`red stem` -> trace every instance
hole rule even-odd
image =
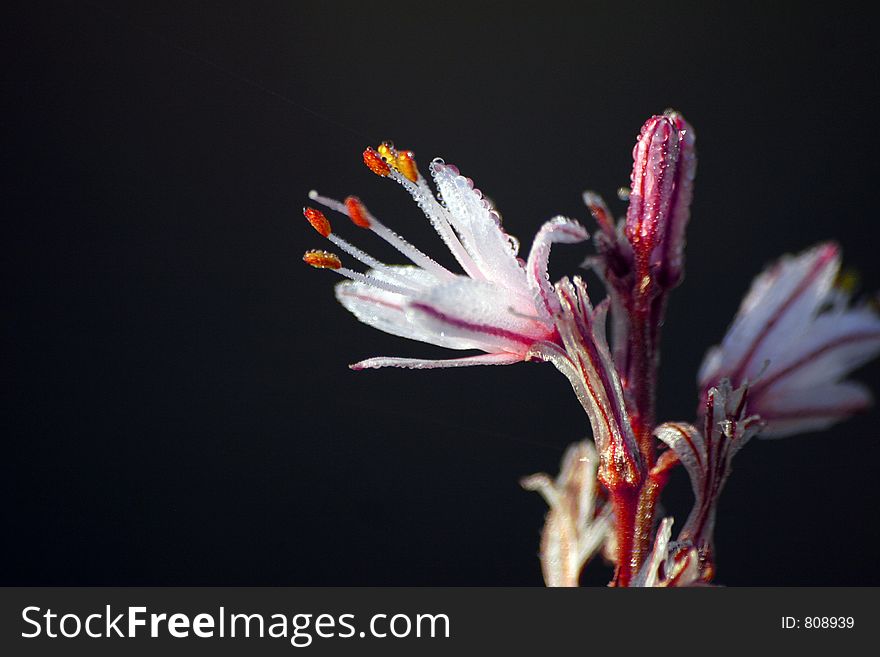
[[[636,571],[637,566],[632,559],[635,535],[635,519],[638,506],[639,488],[623,484],[609,491],[610,500],[614,508],[616,527],[618,556],[614,578],[610,585],[620,587],[627,587]]]
[[[629,369],[626,378],[629,390],[630,420],[641,454],[645,470],[638,486],[610,491],[617,523],[618,561],[613,585],[627,586],[644,561],[650,549],[650,541],[657,501],[669,475],[654,477],[652,469],[657,461],[656,449],[652,436],[655,414],[657,367],[656,346],[665,303],[665,299],[657,299],[663,293],[655,287],[646,262],[637,263],[634,289],[629,315]]]

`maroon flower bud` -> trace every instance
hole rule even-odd
[[[637,268],[641,270],[641,276],[650,275],[662,288],[672,287],[678,283],[683,271],[684,232],[688,217],[696,165],[693,131],[680,115],[673,111],[650,118],[643,127],[633,151],[634,166],[631,178],[631,190],[624,234],[632,246]]]
[[[677,286],[683,278],[684,268],[685,231],[690,215],[690,207],[693,195],[693,188],[697,164],[695,145],[696,136],[692,128],[678,112],[670,112],[666,115],[674,121],[679,137],[679,153],[669,221],[663,243],[663,249],[659,259],[658,281],[662,287],[670,288]]]

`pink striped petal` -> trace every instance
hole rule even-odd
[[[518,354],[498,353],[492,353],[454,359],[440,359],[436,360],[389,357],[375,357],[350,365],[352,370],[377,369],[387,367],[393,367],[411,369],[431,369],[452,368],[485,365],[507,365],[522,361],[522,357]]]
[[[589,238],[588,232],[579,223],[563,217],[556,217],[543,225],[535,237],[526,265],[527,282],[535,297],[536,307],[552,317],[559,313],[560,305],[554,288],[549,281],[548,262],[552,243],[566,243],[570,244],[584,241]]]

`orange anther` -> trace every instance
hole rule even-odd
[[[390,173],[389,165],[383,159],[373,148],[367,148],[363,153],[363,159],[365,164],[371,171],[377,175],[384,177],[388,176]]]
[[[362,202],[356,196],[348,196],[344,202],[350,218],[354,224],[362,228],[370,228],[371,224],[369,212]]]
[[[330,224],[324,213],[316,209],[307,206],[302,212],[314,229],[324,237],[329,237],[332,231]]]
[[[342,268],[342,264],[338,256],[332,253],[320,250],[310,250],[305,253],[302,260],[313,267],[323,269],[332,269],[334,270]]]

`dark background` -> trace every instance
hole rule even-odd
[[[414,150],[423,165],[436,155],[458,164],[498,205],[525,252],[540,223],[558,213],[586,220],[579,193],[592,187],[623,211],[613,192],[628,181],[634,137],[645,118],[670,106],[682,111],[697,129],[700,163],[688,247],[688,277],[673,297],[666,327],[659,403],[661,419],[691,419],[695,403],[695,372],[707,347],[720,339],[752,277],[777,255],[836,237],[869,291],[880,287],[876,218],[877,50],[872,21],[843,5],[821,14],[793,4],[595,4],[305,3],[63,3],[27,5],[6,23],[3,75],[3,329],[2,584],[537,585],[541,582],[536,552],[545,503],[517,486],[519,476],[542,470],[555,473],[564,447],[587,433],[587,422],[566,380],[549,365],[425,372],[347,370],[346,364],[372,355],[453,356],[451,352],[385,335],[357,322],[332,299],[333,276],[303,266],[302,251],[324,245],[299,215],[311,187],[336,197],[358,193],[385,222],[442,260],[442,247],[417,208],[398,187],[367,172],[359,152],[386,137]],[[876,561],[878,410],[822,433],[753,443],[740,454],[721,501],[717,534],[718,581],[727,584],[880,584]],[[683,523],[691,502],[687,478],[679,471],[666,496],[668,510]],[[589,249],[569,247],[554,252],[552,276],[573,273]],[[340,221],[339,231],[384,259],[396,254]],[[880,391],[880,366],[873,363],[856,376]],[[583,581],[604,584],[610,571],[593,563]]]

